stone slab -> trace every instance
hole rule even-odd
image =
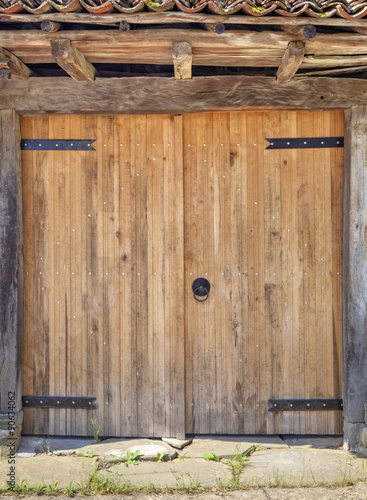
[[[64,488],[70,485],[71,481],[75,486],[82,481],[85,482],[89,476],[95,469],[95,462],[89,458],[79,457],[57,457],[50,455],[40,455],[32,458],[22,459],[16,459],[15,468],[15,474],[16,482],[21,483],[24,479],[27,485],[32,487],[43,482],[46,485],[53,485],[58,482],[59,488]],[[5,460],[0,460],[0,487],[6,487],[6,478],[9,471],[9,463]]]
[[[140,453],[139,460],[157,460],[157,454],[163,451],[165,451],[164,460],[173,460],[177,455],[177,451],[162,441],[147,439],[116,439],[112,438],[81,448],[77,451],[77,455],[81,455],[86,452],[91,455],[97,456],[106,460],[114,459],[110,456],[112,455],[119,458],[127,458],[127,451],[133,452],[139,449]]]
[[[316,449],[309,449],[304,448],[300,449],[276,450],[265,450],[254,453],[246,464],[241,475],[241,482],[249,486],[313,486],[317,484],[339,484],[360,479],[366,480],[367,461],[352,455],[344,450]]]
[[[180,440],[181,439],[171,438],[164,438],[163,436],[162,441],[166,443],[174,448],[178,449],[182,449],[191,444],[192,443],[192,439]]]
[[[182,460],[176,460],[170,464],[172,472],[175,475],[178,486],[183,486],[187,487],[192,486],[215,487],[227,486],[232,478],[231,470],[223,463],[194,459]]]
[[[195,437],[192,444],[183,450],[180,454],[181,457],[190,458],[204,458],[204,453],[215,454],[221,458],[228,458],[232,457],[237,444],[239,444],[239,450],[242,454],[253,445],[257,446],[261,449],[280,448],[288,449],[288,445],[278,436],[257,436],[253,435],[229,436],[204,436]]]
[[[174,487],[178,484],[175,476],[172,472],[170,462],[159,463],[146,461],[148,462],[138,462],[138,465],[130,465],[127,467],[123,464],[118,464],[108,469],[105,469],[100,472],[100,477],[104,478],[108,478],[116,485],[122,485],[126,483],[135,486],[148,486],[153,485],[157,488]]]
[[[286,444],[291,448],[307,448],[330,449],[336,449],[342,447],[343,443],[343,436],[311,436],[289,435],[282,435],[283,438]]]
[[[24,457],[28,454],[51,452],[57,455],[69,455],[75,453],[78,449],[91,444],[93,439],[89,437],[84,438],[56,437],[44,437],[22,436],[20,446],[17,455],[20,457]]]

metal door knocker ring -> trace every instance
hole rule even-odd
[[[210,284],[208,280],[204,278],[196,278],[192,284],[192,288],[195,300],[199,302],[203,302],[207,300],[209,295],[210,288]],[[200,297],[205,297],[203,298],[198,298]]]

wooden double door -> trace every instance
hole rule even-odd
[[[96,396],[98,410],[26,408],[23,433],[66,435],[87,435],[92,417],[104,436],[182,436],[186,433],[207,434],[293,433],[326,434],[341,433],[341,411],[268,412],[268,398],[341,398],[342,295],[343,148],[267,150],[268,138],[343,137],[343,112],[271,111],[193,114],[178,116],[65,116],[21,118],[23,139],[88,139],[96,151],[23,151],[24,253],[24,297],[23,395],[45,396]],[[202,276],[212,284],[207,301],[200,303],[193,298],[192,282]]]

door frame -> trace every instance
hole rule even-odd
[[[367,377],[367,347],[364,340],[367,334],[367,284],[362,280],[367,271],[367,256],[365,237],[367,229],[367,142],[363,140],[367,133],[367,106],[360,104],[365,102],[365,82],[343,79],[336,88],[327,79],[305,79],[300,82],[278,85],[270,78],[234,77],[200,78],[184,81],[165,79],[143,78],[145,91],[141,100],[125,99],[117,101],[111,98],[125,89],[137,88],[132,81],[142,78],[122,78],[81,85],[68,79],[61,78],[53,84],[53,91],[49,92],[49,79],[37,78],[27,81],[3,80],[0,91],[0,151],[2,166],[0,185],[2,196],[0,207],[0,254],[6,256],[1,270],[7,269],[7,280],[0,280],[0,308],[6,312],[0,326],[0,332],[4,344],[1,377],[7,384],[2,383],[0,414],[0,429],[7,429],[9,393],[15,392],[16,397],[12,407],[16,417],[16,435],[20,437],[22,418],[21,384],[23,317],[23,271],[22,248],[23,243],[21,165],[20,150],[19,114],[40,114],[67,113],[110,114],[123,113],[136,114],[193,112],[194,111],[276,109],[320,109],[320,94],[325,109],[345,109],[344,178],[343,333],[343,391],[344,439],[345,447],[352,450],[367,450],[362,444],[362,435],[365,428],[365,414],[366,393],[364,381]],[[96,93],[106,96],[106,100],[100,98],[97,106],[94,100]],[[153,104],[152,94],[159,94],[163,98]],[[213,101],[213,91],[220,89],[219,99]],[[261,92],[254,92],[255,85],[261,88]],[[237,83],[237,93],[233,91],[233,83]],[[264,95],[268,95],[266,103],[262,100]]]

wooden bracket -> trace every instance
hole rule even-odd
[[[286,83],[290,82],[293,76],[294,76],[301,64],[304,56],[305,50],[305,46],[304,42],[300,41],[294,41],[289,43],[287,48],[283,56],[279,67],[277,72],[276,79],[278,83]]]
[[[43,20],[41,23],[41,29],[43,32],[52,33],[56,32],[62,29],[62,25],[61,23],[49,20]]]
[[[26,79],[30,76],[32,72],[19,58],[14,55],[8,50],[4,48],[0,48],[0,70],[5,70],[16,77],[22,79]]]
[[[84,82],[93,82],[96,75],[96,69],[77,48],[72,46],[69,39],[57,39],[55,40],[51,40],[51,52],[58,65],[66,71],[75,81]]]
[[[174,68],[174,74],[176,80],[183,80],[192,78],[192,52],[191,45],[187,42],[177,42],[172,45],[172,53]]]

